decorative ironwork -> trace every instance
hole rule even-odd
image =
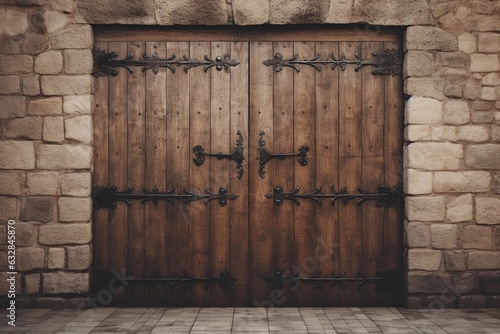
[[[194,163],[198,166],[202,166],[205,160],[205,156],[213,156],[219,160],[226,158],[236,161],[237,175],[238,179],[242,178],[243,172],[243,162],[244,158],[243,153],[243,139],[242,135],[240,131],[237,132],[238,138],[236,141],[236,147],[234,152],[230,154],[225,154],[221,152],[215,153],[206,153],[201,145],[197,145],[193,147],[193,151],[195,154],[195,158],[193,158]]]
[[[259,134],[260,137],[258,145],[259,155],[257,158],[259,161],[259,174],[261,178],[265,178],[265,165],[270,159],[276,158],[279,160],[283,160],[291,156],[299,156],[298,162],[303,166],[307,165],[309,160],[307,157],[307,152],[310,150],[308,146],[302,145],[297,153],[287,153],[281,152],[276,154],[270,153],[265,147],[265,143],[264,138],[265,132],[261,130]]]
[[[97,77],[108,75],[116,76],[118,74],[117,67],[122,67],[127,69],[131,73],[135,72],[132,67],[137,66],[142,66],[142,71],[152,70],[153,74],[157,74],[160,67],[164,67],[169,69],[174,73],[176,69],[175,66],[182,67],[185,72],[194,67],[203,66],[206,73],[212,66],[218,71],[230,72],[231,68],[240,64],[237,60],[231,59],[229,55],[218,56],[213,59],[206,55],[202,61],[191,59],[184,55],[181,59],[176,59],[176,55],[174,54],[167,58],[160,58],[155,51],[150,57],[143,54],[141,59],[133,60],[133,54],[129,54],[125,59],[115,59],[119,56],[115,51],[107,52],[97,49],[93,49],[94,61],[94,70],[92,74]]]
[[[348,194],[345,187],[337,192],[333,185],[331,188],[331,194],[325,194],[321,193],[321,187],[317,187],[314,191],[300,194],[299,192],[300,188],[298,185],[295,190],[288,192],[284,192],[282,186],[278,186],[274,188],[272,193],[268,193],[264,196],[269,199],[273,199],[276,205],[280,206],[285,200],[289,200],[293,202],[297,205],[301,205],[298,199],[309,199],[321,206],[323,199],[328,198],[333,206],[337,200],[341,200],[345,204],[350,200],[357,199],[356,205],[360,206],[364,201],[375,201],[376,207],[392,207],[400,205],[402,202],[403,195],[401,190],[395,187],[394,188],[383,186],[379,186],[376,193],[369,193],[365,191],[360,187],[357,187],[358,194]]]
[[[301,277],[298,271],[291,274],[287,275],[280,271],[274,272],[273,276],[264,277],[263,280],[272,284],[274,289],[282,289],[287,284],[294,284],[296,287],[302,283],[311,283],[320,289],[324,283],[329,283],[333,285],[340,283],[344,287],[344,282],[356,282],[358,288],[359,288],[366,284],[375,283],[378,290],[387,290],[396,289],[400,286],[401,278],[400,272],[396,270],[376,270],[376,277],[364,277],[358,273],[355,277],[345,277],[346,272],[343,272],[337,276],[333,272],[333,277],[321,277],[321,273],[316,273],[310,277]]]
[[[233,277],[226,271],[220,272],[219,276],[213,276],[207,272],[205,273],[206,277],[194,277],[186,274],[182,277],[165,277],[159,276],[157,272],[153,272],[151,275],[139,277],[128,275],[121,276],[115,271],[110,271],[111,275],[126,288],[132,288],[131,283],[148,283],[157,285],[161,283],[166,284],[173,288],[177,284],[188,287],[196,283],[204,283],[207,289],[212,285],[217,283],[223,288],[227,288],[230,284],[234,283],[238,280],[234,277]]]
[[[319,53],[309,60],[297,60],[298,54],[289,59],[283,59],[283,55],[279,53],[275,54],[273,59],[268,59],[263,62],[266,66],[272,66],[275,72],[279,72],[285,67],[289,67],[294,68],[298,73],[300,70],[299,65],[306,65],[314,67],[317,71],[321,71],[323,66],[331,65],[331,69],[333,70],[337,67],[341,68],[344,72],[347,64],[355,64],[355,70],[356,72],[361,68],[365,66],[372,66],[374,67],[371,72],[374,75],[390,75],[394,76],[402,74],[402,67],[403,61],[402,56],[399,50],[392,49],[392,50],[387,49],[382,51],[372,51],[372,59],[363,59],[356,53],[355,55],[356,59],[347,59],[343,53],[337,59],[332,52],[326,59],[321,59]]]
[[[133,188],[131,186],[122,192],[118,192],[116,186],[110,186],[106,187],[95,187],[93,193],[93,198],[96,208],[115,208],[117,200],[124,202],[130,207],[132,204],[131,200],[141,200],[141,204],[150,201],[156,206],[160,200],[165,200],[173,204],[176,200],[180,200],[184,203],[201,200],[203,200],[206,207],[212,200],[218,200],[219,206],[226,206],[229,200],[235,200],[239,195],[229,194],[225,188],[219,188],[219,193],[213,193],[205,189],[205,194],[196,193],[184,190],[182,194],[175,193],[175,188],[167,192],[159,192],[157,186],[150,192],[144,189],[143,189],[141,194],[135,194],[131,193]]]

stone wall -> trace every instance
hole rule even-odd
[[[405,172],[406,212],[405,231],[408,301],[409,307],[469,307],[500,306],[500,151],[500,2],[493,0],[375,0],[225,0],[187,1],[148,0],[138,1],[100,0],[0,0],[0,294],[6,294],[6,223],[10,218],[16,221],[17,240],[18,302],[28,306],[45,307],[49,306],[74,307],[85,305],[88,296],[91,259],[91,182],[93,138],[92,131],[92,24],[185,25],[352,23],[405,26],[405,91],[409,96],[405,112]]]

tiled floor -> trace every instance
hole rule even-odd
[[[0,327],[0,333],[70,333],[74,334],[97,333],[203,333],[219,334],[230,333],[246,333],[250,334],[265,333],[389,333],[407,334],[414,333],[491,333],[500,334],[500,309],[464,310],[413,310],[389,308],[217,308],[101,308],[84,310],[56,310],[40,309],[18,310],[16,323],[16,327],[7,326],[5,317]]]

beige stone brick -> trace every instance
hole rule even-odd
[[[4,221],[12,219],[15,219],[17,215],[17,202],[16,198],[8,197],[0,197],[0,208],[2,208],[2,210],[0,210],[0,221]]]
[[[440,65],[445,67],[460,68],[465,68],[467,65],[469,56],[466,54],[462,52],[441,52],[443,53],[438,53],[438,61]]]
[[[495,72],[491,73],[489,73],[484,76],[482,80],[482,84],[488,86],[499,86],[500,84],[500,74]]]
[[[467,99],[472,100],[476,99],[479,95],[481,91],[482,87],[479,81],[473,80],[474,81],[469,81],[465,84],[463,92],[463,97]]]
[[[463,101],[452,100],[445,102],[443,109],[443,120],[445,124],[460,125],[467,124],[470,120],[470,110],[467,102]]]
[[[492,141],[499,142],[500,142],[500,126],[494,126],[492,127],[491,128],[491,133]]]
[[[429,77],[433,75],[434,69],[434,56],[431,52],[415,51],[411,50],[407,52],[404,61],[404,77],[412,76],[419,77]]]
[[[491,112],[491,110],[495,108],[494,103],[493,101],[484,101],[478,100],[480,101],[472,101],[470,104],[471,108],[476,111],[487,111]],[[493,118],[492,120],[491,118],[489,122],[493,122]]]
[[[35,165],[35,155],[34,146],[33,142],[29,141],[0,141],[0,169],[20,169],[27,170],[34,169]]]
[[[21,195],[23,192],[22,185],[24,177],[23,174],[16,172],[6,172],[2,171],[0,174],[0,195]]]
[[[81,116],[65,119],[65,135],[66,139],[70,139],[75,140],[81,142],[85,144],[91,144],[93,137],[93,126],[92,119],[90,115],[85,115]]]
[[[452,84],[448,84],[450,85],[446,85],[444,89],[444,95],[448,97],[457,98],[462,98],[462,92],[463,90],[461,86],[460,85]]]
[[[42,34],[30,32],[25,33],[21,42],[21,52],[32,55],[37,55],[43,52],[48,49],[49,45],[49,40],[47,34]]]
[[[423,172],[416,170],[412,169],[408,169],[406,172],[406,181],[404,184],[405,189],[405,193],[413,195],[425,194],[429,194],[432,192],[433,174],[430,172]]]
[[[481,99],[491,101],[495,101],[497,98],[496,88],[494,87],[483,87],[481,91]]]
[[[59,182],[59,172],[52,172],[45,171],[41,172],[35,172],[27,174],[27,195],[50,195],[54,196],[58,194]]]
[[[412,143],[407,146],[406,151],[407,157],[406,161],[409,168],[428,170],[458,170],[460,164],[460,160],[463,156],[463,148],[461,144],[443,143]]]
[[[33,100],[29,102],[28,110],[30,115],[46,116],[61,115],[62,113],[62,97],[49,97],[51,98],[46,98]]]
[[[464,82],[471,77],[469,73],[466,69],[458,68],[453,68],[441,67],[439,70],[440,76],[444,79],[448,81],[455,82]]]
[[[432,224],[431,227],[431,233],[432,247],[439,249],[451,249],[456,248],[457,244],[458,234],[458,229],[456,225],[446,224]]]
[[[48,222],[53,220],[53,198],[49,197],[25,197],[23,201],[19,218],[23,221],[31,221]]]
[[[21,271],[29,271],[35,269],[41,269],[45,268],[45,250],[41,248],[37,247],[22,247],[16,249],[16,270]]]
[[[458,47],[457,37],[451,33],[435,27],[427,26],[411,26],[406,31],[406,48],[409,50],[440,51],[456,51]]]
[[[270,2],[267,0],[245,1],[246,0],[235,0],[232,2],[232,6],[235,24],[240,25],[258,25],[268,23],[270,19]]]
[[[464,126],[458,127],[458,133],[457,131],[458,140],[473,142],[485,142],[489,140],[490,136],[488,127],[484,126],[474,125],[468,125]]]
[[[28,274],[24,275],[24,284],[25,288],[24,289],[24,293],[29,295],[32,294],[38,294],[40,289],[40,282],[41,282],[39,273],[34,273],[36,274]]]
[[[479,33],[478,36],[478,46],[479,52],[490,53],[499,53],[500,51],[500,33]]]
[[[464,271],[466,268],[466,257],[464,252],[462,251],[446,251],[445,254],[445,270],[448,271]]]
[[[68,265],[68,270],[84,270],[90,268],[91,262],[91,253],[89,245],[81,245],[83,246],[67,247]]]
[[[64,104],[63,108],[65,113],[69,115],[84,115],[91,114],[92,110],[92,95],[79,95],[75,96],[64,96]]]
[[[29,73],[33,72],[33,57],[28,55],[0,55],[0,73],[3,74]]]
[[[51,8],[55,10],[61,11],[67,13],[72,13],[74,10],[74,0],[52,0],[50,3]]]
[[[47,294],[82,293],[87,293],[89,290],[89,277],[88,273],[75,273],[57,272],[52,273],[42,273],[43,279],[43,293]]]
[[[76,75],[72,76],[68,75],[61,75],[59,76],[43,76],[41,79],[42,93],[47,96],[56,95],[84,95],[92,93],[93,81],[91,75]]]
[[[419,249],[415,250],[411,248],[408,252],[408,270],[415,270],[438,271],[441,266],[442,255],[441,251],[437,250],[427,250]]]
[[[49,34],[54,32],[65,27],[70,21],[71,20],[69,16],[57,11],[46,10],[43,15],[46,26],[47,31]]]
[[[414,97],[410,97],[406,104],[405,115],[405,122],[408,124],[430,124],[439,123],[442,118],[442,103],[435,99],[430,98]]]
[[[83,224],[77,223],[72,224],[52,224],[44,225],[39,228],[39,243],[43,245],[54,245],[77,244],[88,244],[91,240],[91,224],[87,223]]]
[[[83,198],[67,197],[60,197],[58,201],[59,213],[59,220],[65,222],[82,222],[87,221],[91,219],[92,208],[92,204],[91,199],[87,197]]]
[[[495,117],[495,116],[494,112],[472,112],[471,115],[471,119],[472,123],[477,124],[487,124],[494,123]]]
[[[406,239],[407,245],[411,248],[426,247],[430,247],[430,227],[427,223],[421,222],[407,222],[405,225]]]
[[[492,72],[500,70],[500,62],[497,54],[471,54],[470,72]]]
[[[465,249],[492,249],[492,231],[490,227],[484,226],[465,226],[461,231],[460,239],[461,241],[461,247]]]
[[[500,144],[482,144],[480,145],[470,145],[466,148],[465,153],[465,164],[469,167],[481,169],[500,169]]]
[[[35,62],[35,72],[41,74],[58,74],[62,72],[63,66],[63,57],[61,52],[55,51],[49,51],[42,53],[36,57]]]
[[[50,248],[48,251],[48,269],[64,269],[66,265],[66,253],[64,248]]]
[[[500,199],[496,198],[476,198],[476,220],[477,224],[491,225],[500,224]]]
[[[64,53],[65,73],[70,74],[87,74],[93,72],[93,55],[90,49],[77,50],[73,50],[65,50]]]
[[[42,131],[42,117],[26,117],[24,118],[17,118],[4,121],[4,134],[6,138],[13,139],[41,139]]]
[[[467,260],[467,269],[496,269],[500,268],[500,252],[494,252],[478,251],[476,252],[469,252]]]
[[[72,196],[78,196],[82,197],[86,196],[90,196],[91,192],[92,183],[91,178],[91,173],[68,173],[62,175],[61,180],[61,191],[63,195]]]
[[[432,78],[424,78],[410,77],[405,80],[405,93],[409,95],[434,98],[440,100],[444,99],[443,89],[443,85],[437,82]]]
[[[462,21],[457,18],[452,11],[446,14],[439,18],[440,27],[446,30],[447,31],[455,33],[455,34],[462,33],[467,30],[466,29],[466,28],[462,22]]]
[[[450,222],[454,223],[471,221],[473,218],[473,211],[472,194],[465,194],[454,198],[450,199],[447,204],[446,217]]]
[[[494,239],[495,247],[498,250],[500,250],[500,226],[496,226],[498,227],[495,227],[493,239]]]
[[[16,246],[21,247],[26,247],[33,246],[35,242],[36,236],[36,230],[32,223],[25,223],[17,222],[15,228],[16,226]]]
[[[14,94],[21,93],[21,84],[20,77],[15,75],[10,75],[6,76],[0,76],[0,94]]]
[[[26,98],[22,96],[0,96],[0,104],[3,108],[0,108],[0,119],[5,118],[18,117],[22,117],[25,115],[26,105]]]
[[[42,144],[37,147],[37,167],[44,169],[91,169],[92,153],[92,147],[85,145],[48,145]]]
[[[427,140],[430,138],[430,134],[431,128],[429,125],[407,125],[404,130],[405,134],[405,140],[412,142],[418,141]]]
[[[410,221],[443,221],[445,217],[446,208],[445,207],[445,200],[444,196],[419,196],[417,197],[406,197],[406,202],[407,216]]]
[[[23,93],[24,95],[33,96],[39,95],[41,91],[40,89],[39,78],[38,76],[29,76],[23,78]]]
[[[20,8],[10,7],[12,8],[7,8],[1,13],[1,17],[3,22],[2,28],[4,33],[10,36],[14,36],[22,34],[29,28],[28,18],[28,14]]]
[[[64,131],[64,120],[62,116],[55,117],[44,117],[43,128],[43,140],[47,142],[61,143],[65,140]]]
[[[489,189],[491,181],[491,176],[489,172],[481,171],[465,171],[463,172],[435,172],[433,182],[433,190],[438,193],[449,192],[455,192],[464,193],[473,192],[471,193],[480,192],[487,192]]]
[[[431,126],[430,133],[428,138],[424,138],[427,140],[438,141],[457,141],[458,139],[457,128],[452,126]]]
[[[91,49],[93,42],[93,34],[90,25],[76,25],[67,27],[56,32],[51,36],[51,45],[53,49]]]
[[[466,32],[458,36],[458,49],[469,54],[473,53],[477,51],[477,42],[476,38],[473,33]]]

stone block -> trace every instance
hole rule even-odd
[[[29,96],[35,96],[40,94],[41,92],[40,87],[39,78],[37,75],[33,76],[24,77],[22,81],[23,87],[23,94]]]
[[[267,0],[258,0],[254,1],[238,0],[233,0],[232,4],[232,8],[234,17],[234,21],[236,25],[258,25],[268,23],[270,19],[270,2]]]
[[[44,169],[91,169],[92,153],[92,149],[90,146],[82,145],[45,145],[43,144],[38,146],[37,159],[37,167]]]
[[[35,62],[35,72],[41,74],[58,74],[62,72],[63,66],[63,57],[61,52],[55,51],[49,51],[42,53],[36,57]]]
[[[466,260],[465,253],[462,251],[446,251],[445,254],[445,270],[448,271],[464,271],[466,268]]]
[[[48,269],[64,269],[66,264],[66,258],[65,249],[63,248],[50,248],[48,251]]]
[[[467,102],[463,101],[450,100],[445,103],[443,109],[443,120],[445,124],[460,125],[467,124],[470,119],[470,110]]]
[[[492,127],[491,128],[491,135],[492,141],[496,142],[500,142],[500,126],[494,126]]]
[[[28,55],[0,55],[0,73],[3,74],[29,73],[33,72],[33,57]]]
[[[480,145],[470,145],[466,148],[465,153],[465,163],[468,167],[480,169],[500,169],[500,144],[482,144]]]
[[[456,248],[457,244],[458,234],[458,229],[456,225],[446,224],[432,224],[431,227],[431,235],[432,247],[438,249],[451,249]]]
[[[49,45],[49,39],[47,34],[42,34],[27,32],[29,33],[25,33],[21,43],[21,49],[22,53],[33,55],[37,55],[47,50]]]
[[[476,198],[476,223],[484,225],[493,225],[500,224],[500,199],[496,198]]]
[[[87,115],[91,114],[92,110],[92,95],[78,95],[76,96],[65,96],[64,99],[64,106],[63,104],[64,113],[70,115]]]
[[[500,269],[500,252],[475,251],[468,253],[467,264],[467,268],[470,269]]]
[[[470,71],[473,72],[494,72],[500,70],[500,62],[497,54],[471,54]]]
[[[35,155],[34,146],[33,142],[29,141],[0,141],[0,169],[18,169],[27,170],[34,169],[35,165]]]
[[[82,196],[80,197],[90,196],[91,192],[92,183],[91,178],[91,173],[68,173],[61,176],[61,191],[63,195],[72,196]]]
[[[427,250],[419,249],[415,250],[411,248],[408,252],[408,270],[416,270],[437,271],[440,269],[441,261],[441,251],[437,250]]]
[[[478,46],[479,52],[488,53],[499,53],[500,51],[500,33],[479,33],[478,36]]]
[[[22,247],[16,249],[16,270],[21,271],[28,271],[36,269],[41,269],[45,268],[45,250],[41,248],[37,247]]]
[[[64,61],[65,73],[70,74],[87,74],[93,72],[93,55],[91,49],[77,50],[70,50],[64,50]]]
[[[88,75],[77,75],[71,76],[67,75],[51,76],[42,76],[41,81],[42,93],[47,96],[56,95],[86,95],[92,93],[93,82],[93,78],[90,74]]]
[[[453,34],[436,27],[426,26],[411,26],[406,31],[406,48],[409,50],[440,51],[458,51],[458,44],[457,37]]]
[[[125,2],[118,0],[114,0],[102,1],[98,3],[94,3],[84,0],[77,0],[73,2],[76,4],[76,15],[79,22],[96,23],[102,24],[107,23],[132,24],[156,24],[155,15],[155,6],[153,0],[135,1],[129,1]],[[175,17],[182,16],[182,12],[177,13],[172,13]],[[160,3],[159,6],[168,6],[168,3],[164,4]],[[170,3],[176,4],[177,2],[171,2]],[[177,24],[181,24],[181,22],[176,22]]]
[[[467,125],[465,126],[458,127],[457,138],[459,140],[471,142],[485,142],[489,140],[490,136],[488,127],[484,126],[472,125]]]
[[[467,65],[469,56],[466,54],[462,52],[448,52],[444,53],[439,53],[438,56],[438,60],[440,65],[442,66],[456,68],[465,68]]]
[[[53,220],[53,210],[54,202],[52,197],[26,197],[23,201],[23,203],[20,214],[20,219],[23,221],[31,221],[48,222]]]
[[[177,2],[166,0],[157,0],[155,3],[156,10],[155,11],[156,18],[159,25],[170,25],[175,24],[188,25],[192,24],[201,25],[228,25],[229,19],[226,0],[218,0],[199,2]]]
[[[68,293],[76,294],[87,293],[89,290],[89,277],[88,273],[76,273],[56,272],[51,273],[42,273],[43,281],[43,293],[48,294],[70,294]]]
[[[477,42],[476,38],[473,33],[466,32],[458,36],[458,50],[469,54],[473,53],[477,51]]]
[[[440,100],[444,99],[443,89],[443,85],[437,82],[432,78],[426,78],[410,77],[405,80],[405,93],[409,95],[424,97],[428,97]]]
[[[405,140],[412,142],[418,141],[427,140],[430,138],[430,134],[431,128],[429,125],[409,125],[405,127],[404,132]]]
[[[404,185],[405,189],[405,193],[413,195],[424,194],[428,194],[432,192],[433,175],[429,172],[422,172],[417,170],[411,169],[406,170],[406,181]]]
[[[406,197],[407,216],[410,221],[443,221],[445,217],[445,200],[444,196],[420,196],[416,197]]]
[[[407,53],[404,60],[404,76],[405,78],[410,76],[415,77],[429,77],[433,75],[434,69],[434,56],[431,52],[417,51],[410,50]]]
[[[425,247],[430,247],[430,228],[428,224],[421,222],[409,222],[405,224],[406,240],[408,247],[412,248]]]
[[[458,170],[460,164],[460,160],[463,156],[463,149],[462,145],[449,143],[443,142],[445,143],[412,143],[407,146],[406,151],[406,160],[408,168],[413,168],[427,170]]]
[[[472,101],[470,105],[475,111],[490,111],[495,108],[494,103],[495,102],[489,101]],[[489,122],[494,122],[494,117],[490,117],[489,120],[490,118]]]
[[[20,77],[15,75],[10,75],[6,76],[0,76],[0,94],[17,94],[21,93],[21,84]]]
[[[74,12],[74,0],[53,0],[51,1],[50,2],[50,6],[52,9],[60,11],[66,13],[70,13]]]
[[[492,72],[494,73],[489,73],[484,76],[482,80],[482,84],[488,86],[499,86],[500,84],[500,74],[498,73]]]
[[[69,17],[63,13],[57,11],[47,10],[43,13],[44,23],[45,21],[47,33],[51,34],[52,33],[56,31],[65,27],[70,21],[70,17]]]
[[[478,275],[479,286],[481,293],[486,294],[490,294],[499,295],[500,293],[500,271],[495,271],[491,272],[483,272]]]
[[[476,275],[472,273],[468,272],[465,272],[460,274],[456,274],[453,278],[455,290],[457,294],[468,294],[476,292],[478,292],[477,286],[478,286],[476,279]]]
[[[24,183],[23,180],[24,179],[23,174],[16,172],[5,172],[1,171],[0,174],[0,195],[21,195],[23,191],[21,184]]]
[[[492,249],[492,231],[490,227],[486,226],[465,226],[461,231],[460,239],[462,248],[467,249]]]
[[[15,228],[16,226],[16,246],[21,247],[26,247],[33,246],[35,242],[35,235],[36,237],[35,227],[30,223],[25,223],[17,222]]]
[[[59,174],[56,172],[49,172],[45,171],[43,172],[36,172],[27,174],[27,194],[31,196],[34,195],[47,195],[54,196],[58,194],[59,182]]]
[[[13,139],[34,139],[34,140],[42,138],[42,117],[26,117],[24,118],[16,118],[4,121],[4,134],[6,138]]]
[[[473,218],[473,213],[472,194],[465,194],[452,199],[447,203],[446,217],[450,222],[454,223],[471,221]]]
[[[408,124],[432,124],[441,122],[442,116],[442,103],[435,99],[430,98],[414,97],[410,97],[406,103],[405,116],[405,122]]]
[[[24,275],[24,293],[29,295],[32,294],[38,294],[40,289],[40,282],[41,282],[39,273],[34,273],[36,274],[28,274]]]
[[[0,221],[6,221],[10,219],[14,219],[17,215],[17,202],[16,198],[0,197],[0,208],[2,208],[2,210],[0,210]]]
[[[90,25],[83,24],[85,25],[76,25],[64,28],[52,34],[51,39],[51,45],[52,49],[91,49],[93,42],[93,33]]]
[[[92,211],[92,203],[90,198],[60,197],[58,201],[59,213],[59,220],[65,222],[82,222],[87,221],[91,219]]]
[[[494,176],[493,189],[495,192],[495,193],[500,194],[500,173],[496,173]]]
[[[487,192],[489,189],[491,181],[491,176],[489,172],[481,171],[466,171],[462,172],[434,172],[433,186],[434,192],[440,193],[447,192],[457,192],[461,193],[474,192]]]
[[[84,246],[67,247],[68,267],[69,270],[84,270],[90,268],[91,262],[91,251],[89,245],[82,245]]]
[[[46,142],[58,143],[62,143],[65,139],[64,120],[62,116],[56,117],[44,117],[43,128],[43,140]]]
[[[481,96],[480,94],[481,99],[489,101],[495,101],[497,98],[496,88],[494,87],[483,87],[481,91]]]
[[[452,32],[456,34],[462,33],[466,31],[466,27],[464,25],[461,20],[456,17],[453,12],[450,12],[446,14],[439,18],[440,27],[446,30],[447,31]]]
[[[489,124],[494,122],[495,118],[494,112],[474,112],[472,113],[471,114],[471,119],[472,123],[477,124]]]
[[[408,293],[444,294],[452,292],[453,288],[452,278],[449,274],[441,273],[412,272],[411,272],[408,272]]]
[[[66,139],[70,139],[75,140],[81,142],[85,144],[90,144],[93,139],[93,126],[92,119],[90,115],[85,115],[81,116],[65,119],[65,135]]]
[[[495,228],[494,233],[494,237],[495,249],[500,250],[500,226],[496,227]]]
[[[3,108],[0,108],[0,119],[4,118],[21,117],[25,116],[26,104],[26,98],[22,96],[0,96],[0,104]]]
[[[43,245],[55,245],[78,244],[88,244],[91,240],[92,233],[91,232],[91,224],[86,223],[84,224],[75,223],[73,224],[50,224],[39,227],[39,243]]]
[[[23,34],[29,27],[28,16],[27,12],[22,10],[21,8],[7,7],[0,13],[0,17],[3,22],[2,29],[4,33],[10,36],[15,36]]]
[[[473,80],[466,82],[463,92],[463,97],[470,100],[475,100],[479,95],[481,91],[482,87],[479,81]]]
[[[49,98],[45,98],[33,100],[30,101],[28,109],[30,115],[46,116],[61,115],[62,113],[62,97],[51,97]]]

